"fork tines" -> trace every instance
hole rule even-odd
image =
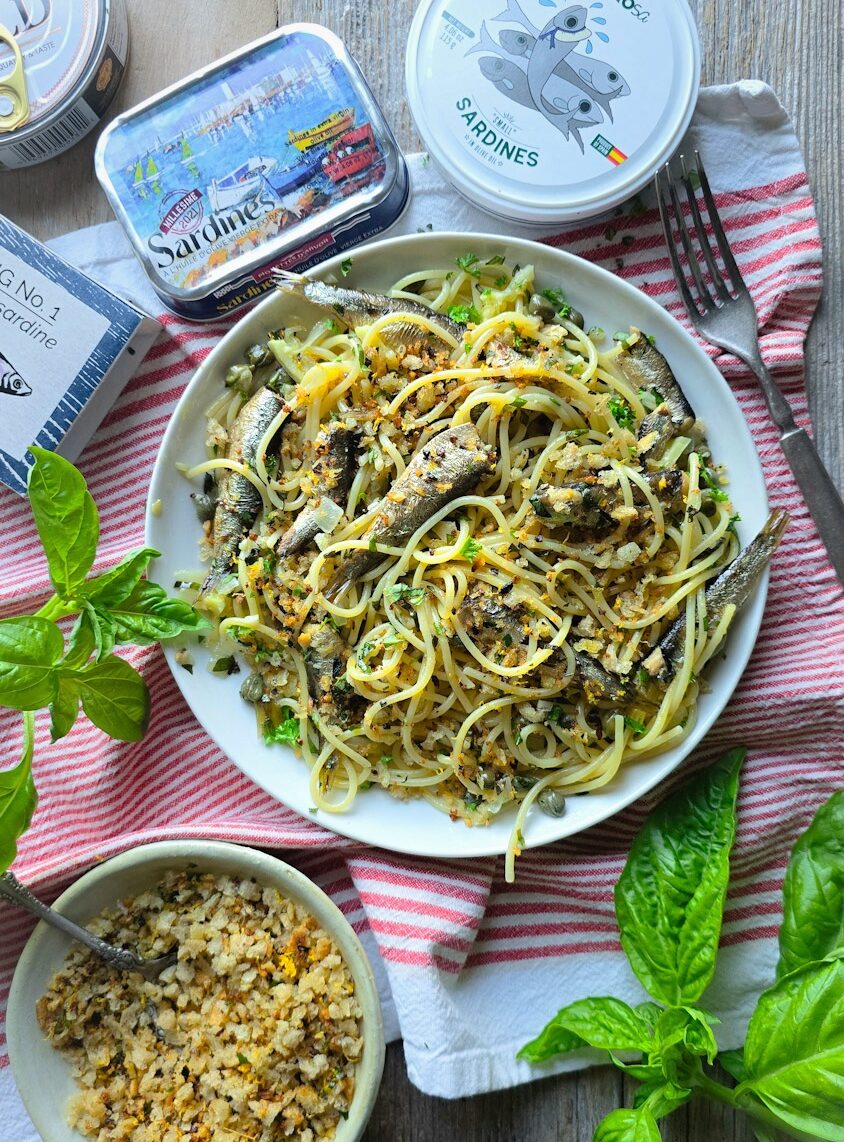
[[[684,154],[679,156],[681,175],[672,177],[670,162],[660,169],[654,179],[660,216],[674,274],[685,305],[692,320],[748,292],[729,246],[699,153],[696,149],[694,155],[695,167],[689,172]],[[669,202],[680,244],[691,274],[691,284],[684,272],[676,244],[668,207]],[[694,182],[699,186],[709,227],[705,224]],[[691,230],[687,221],[684,200],[691,219]]]

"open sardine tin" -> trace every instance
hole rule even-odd
[[[292,24],[208,67],[119,117],[101,137],[96,154],[97,175],[158,295],[169,309],[192,320],[211,320],[249,305],[271,288],[273,269],[303,270],[386,230],[401,215],[408,198],[408,173],[400,150],[359,68],[338,38],[318,25]]]
[[[638,192],[676,149],[690,121],[699,88],[700,56],[696,28],[685,0],[582,0],[421,0],[408,41],[406,79],[410,109],[419,132],[433,159],[458,191],[484,209],[503,218],[544,227],[604,213]]]

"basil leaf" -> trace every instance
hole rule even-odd
[[[635,1010],[637,1014],[645,1023],[652,1032],[655,1028],[658,1020],[662,1014],[664,1009],[657,1004],[650,1001],[645,1001],[635,1006]]]
[[[183,633],[201,630],[207,625],[205,620],[187,603],[180,599],[169,597],[160,585],[143,580],[138,582],[128,597],[108,612],[114,627],[115,641],[119,644],[147,645],[177,637]]]
[[[84,666],[96,649],[96,641],[90,616],[84,611],[77,620],[70,634],[68,648],[62,663],[62,667],[75,669]]]
[[[74,678],[60,674],[55,697],[49,707],[51,716],[51,739],[54,743],[68,734],[77,720],[79,710],[80,694],[78,684]]]
[[[86,582],[79,595],[100,607],[112,608],[127,599],[145,572],[151,560],[160,556],[160,552],[155,549],[144,547],[127,555],[119,564],[95,578]]]
[[[92,723],[113,738],[125,741],[137,741],[143,738],[149,719],[150,698],[146,683],[134,668],[122,658],[111,656],[100,662],[95,662],[72,674],[79,688],[79,693],[84,711]]]
[[[66,600],[83,583],[94,562],[99,534],[99,521],[97,509],[81,473],[69,462],[56,454],[32,445],[29,450],[36,459],[28,477],[28,492],[35,523],[47,558],[50,577],[59,596]]]
[[[518,1051],[516,1058],[532,1063],[544,1063],[562,1054],[587,1047],[586,1041],[560,1024],[555,1015],[536,1038],[526,1044]]]
[[[821,960],[831,953],[844,948],[844,791],[838,791],[819,809],[809,827],[792,849],[783,889],[784,920],[779,934],[780,958],[777,968],[778,978],[811,962]]]
[[[763,1102],[787,1127],[834,1142],[844,1141],[844,958],[840,956],[808,966],[783,978],[762,994],[749,1023],[744,1053],[749,1076],[736,1090],[737,1097],[750,1092]]]
[[[33,616],[0,620],[0,703],[16,710],[35,710],[45,707],[53,700],[57,683],[55,668],[62,656],[64,645],[62,634],[56,624],[46,619]]]
[[[647,1109],[620,1109],[612,1112],[600,1123],[593,1136],[593,1142],[660,1142],[661,1136],[654,1117]]]
[[[646,1053],[653,1045],[653,1035],[646,1021],[632,1008],[621,1000],[609,997],[599,997],[580,1000],[560,1010],[551,1022],[571,1033],[590,1046],[607,1050],[640,1050]]]
[[[24,742],[21,760],[15,767],[0,773],[0,872],[5,871],[13,862],[17,854],[17,840],[28,828],[37,803],[37,796],[31,773],[34,739],[34,715],[28,711],[24,716]]]
[[[681,1106],[691,1098],[693,1092],[690,1088],[677,1085],[664,1079],[660,1081],[643,1083],[636,1091],[634,1097],[634,1108],[648,1110],[655,1120],[664,1117],[670,1114]]]
[[[102,610],[89,602],[83,604],[88,626],[93,638],[97,661],[101,661],[110,655],[114,649],[116,638],[115,625],[109,612]]]
[[[657,1057],[665,1077],[679,1088],[691,1085],[695,1074],[699,1071],[699,1059],[704,1056],[711,1065],[717,1053],[718,1045],[708,1023],[713,1018],[699,1010],[685,1007],[669,1009],[660,1016],[655,1031],[657,1042]],[[655,1055],[650,1055],[651,1061],[656,1061]]]
[[[714,970],[729,872],[729,856],[735,834],[735,810],[739,771],[746,751],[735,750],[679,789],[652,812],[635,841],[615,890],[615,907],[623,947],[637,977],[652,996],[670,1006],[696,1001],[711,981]]]

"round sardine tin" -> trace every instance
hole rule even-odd
[[[604,213],[638,192],[675,150],[691,119],[699,87],[700,53],[696,29],[686,0],[584,0],[584,4],[536,0],[423,0],[413,21],[408,44],[406,78],[410,109],[425,146],[447,179],[468,199],[496,216],[538,226],[572,221]]]
[[[25,122],[4,131],[3,117],[9,113],[8,98],[0,97],[0,171],[34,165],[58,155],[73,146],[100,123],[122,80],[128,53],[128,23],[124,0],[0,0],[0,24],[11,34],[20,52],[29,109]],[[15,53],[7,43],[0,41],[0,86],[15,70]]]

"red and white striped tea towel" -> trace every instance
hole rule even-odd
[[[642,995],[620,952],[611,895],[633,836],[649,808],[692,769],[740,742],[751,749],[741,789],[739,829],[718,974],[706,1002],[724,1019],[718,1031],[723,1046],[737,1045],[758,991],[772,979],[781,880],[788,849],[817,806],[844,782],[844,599],[778,446],[757,385],[734,359],[721,357],[722,366],[754,431],[773,503],[787,508],[794,519],[774,563],[764,626],[748,671],[724,715],[689,763],[665,786],[619,816],[575,838],[520,857],[515,885],[504,884],[502,860],[436,861],[397,856],[337,838],[271,800],[222,756],[190,715],[157,648],[130,653],[153,690],[153,716],[147,740],[135,746],[112,742],[84,722],[56,747],[40,722],[35,768],[41,803],[15,867],[20,877],[48,897],[96,860],[145,841],[169,837],[214,837],[277,848],[326,888],[363,937],[378,969],[390,1037],[403,1036],[410,1077],[424,1091],[452,1098],[530,1080],[536,1072],[514,1060],[515,1051],[562,1004],[595,992],[638,1000]],[[729,238],[759,308],[765,358],[805,423],[803,343],[821,287],[821,246],[798,142],[773,92],[758,82],[702,91],[689,142],[703,151]],[[80,461],[104,518],[102,560],[111,562],[142,541],[144,495],[162,432],[191,373],[231,323],[196,327],[166,316],[166,331]],[[684,321],[653,205],[580,226],[550,241],[594,260],[634,282]],[[0,615],[33,610],[49,589],[33,527],[18,498],[0,490]],[[484,216],[448,188],[423,156],[411,160],[415,198],[401,226],[409,233],[421,228],[527,232]],[[56,249],[111,286],[147,306],[155,304],[115,223],[58,240]],[[14,1095],[0,1023],[0,1115],[3,1139],[26,1142],[35,1137]],[[31,922],[0,905],[0,1005]],[[0,719],[3,763],[14,760],[17,722],[5,713]],[[569,1059],[559,1069],[587,1065],[587,1057]]]

